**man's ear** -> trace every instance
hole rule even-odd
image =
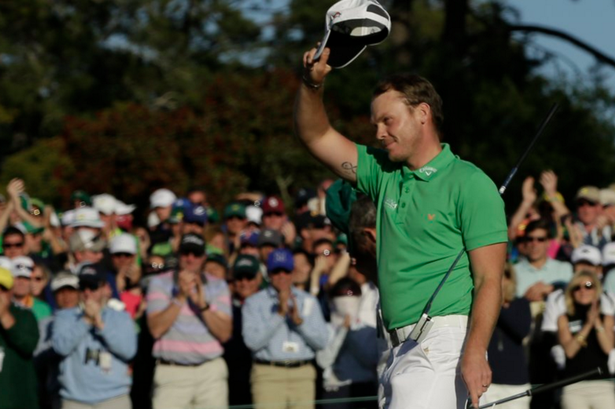
[[[431,117],[431,109],[430,105],[422,101],[419,105],[414,108],[416,113],[417,113],[421,122],[421,124],[424,124],[428,122],[428,121]]]
[[[362,232],[368,239],[371,243],[376,243],[376,237],[377,237],[375,228],[365,227],[367,228],[363,228]]]

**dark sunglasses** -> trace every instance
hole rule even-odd
[[[44,280],[44,278],[42,277],[38,277],[40,276],[34,277],[34,276],[30,278],[33,280],[39,282]]]
[[[576,202],[578,207],[588,206],[592,206],[592,207],[597,205],[597,203],[586,200],[580,200]]]
[[[280,269],[276,269],[269,272],[269,275],[276,275],[282,273],[289,275],[293,272],[284,269],[278,268]]]
[[[575,292],[581,289],[581,288],[590,289],[594,288],[594,283],[590,281],[588,281],[584,283],[576,286],[572,288],[572,291]]]
[[[186,224],[190,224],[199,226],[200,227],[204,227],[205,225],[205,223],[198,221],[185,221]]]
[[[22,243],[3,243],[3,248],[15,248],[22,247],[24,244],[24,242],[20,242]]]
[[[263,215],[266,217],[273,216],[281,217],[285,214],[284,213],[278,212],[271,212]]]
[[[191,250],[186,250],[188,251],[181,251],[180,254],[182,256],[187,256],[192,255],[195,257],[203,257],[204,255],[204,253]]]
[[[6,292],[9,291],[5,286],[1,285],[0,286],[0,291]]]
[[[538,242],[542,243],[546,241],[547,241],[547,237],[534,237],[528,236],[524,238],[525,243],[526,242]]]
[[[134,256],[133,254],[127,253],[117,252],[119,253],[114,253],[113,252],[112,257],[126,257],[126,258]]]
[[[250,281],[255,279],[256,277],[256,275],[243,274],[235,274],[233,278],[234,281],[241,281],[246,280]]]

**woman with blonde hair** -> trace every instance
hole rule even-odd
[[[602,370],[602,374],[581,382],[563,388],[562,409],[590,409],[615,408],[615,386],[609,379],[609,373],[607,364],[609,352],[614,348],[615,333],[613,329],[615,324],[614,316],[601,314],[599,305],[602,288],[601,284],[595,273],[588,271],[581,271],[573,277],[567,287],[565,294],[567,309],[567,313],[558,318],[558,329],[559,341],[564,349],[566,356],[566,364],[563,376],[568,377],[580,374],[594,369],[599,366]]]
[[[532,321],[529,301],[523,297],[516,297],[516,274],[512,265],[508,262],[505,267],[502,282],[503,303],[495,329],[488,348],[488,356],[492,371],[492,383],[486,393],[486,400],[492,402],[530,389],[527,361],[523,343],[525,338],[529,335]],[[507,403],[511,409],[529,409],[530,399],[526,397]]]

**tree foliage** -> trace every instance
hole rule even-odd
[[[325,14],[332,0],[288,1],[288,7],[264,20],[259,11],[277,2],[249,0],[186,0],[37,1],[0,4],[0,141],[4,160],[2,181],[16,175],[24,176],[33,192],[57,202],[75,187],[98,193],[105,191],[142,204],[154,187],[166,186],[180,192],[192,185],[205,185],[218,206],[229,200],[235,192],[248,189],[287,195],[330,174],[306,154],[292,134],[292,107],[298,80],[302,53],[322,38]],[[443,96],[445,115],[444,138],[461,157],[477,163],[499,184],[526,148],[543,116],[556,101],[561,109],[520,171],[520,176],[552,167],[560,176],[561,189],[569,197],[580,184],[611,184],[615,169],[614,122],[606,113],[613,112],[614,96],[600,83],[576,84],[548,80],[536,72],[545,61],[527,56],[530,37],[512,37],[511,9],[497,1],[473,2],[466,0],[382,0],[393,18],[391,38],[377,47],[369,47],[349,68],[334,71],[327,80],[326,101],[333,126],[359,143],[374,141],[369,119],[370,91],[379,78],[392,72],[413,71],[430,79]],[[522,176],[511,185],[510,203],[516,202]]]

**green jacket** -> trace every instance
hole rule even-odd
[[[10,311],[15,319],[15,323],[10,329],[6,330],[0,325],[0,355],[4,355],[0,372],[0,409],[38,409],[37,382],[32,356],[39,339],[39,332],[36,320],[31,311],[11,304]]]

